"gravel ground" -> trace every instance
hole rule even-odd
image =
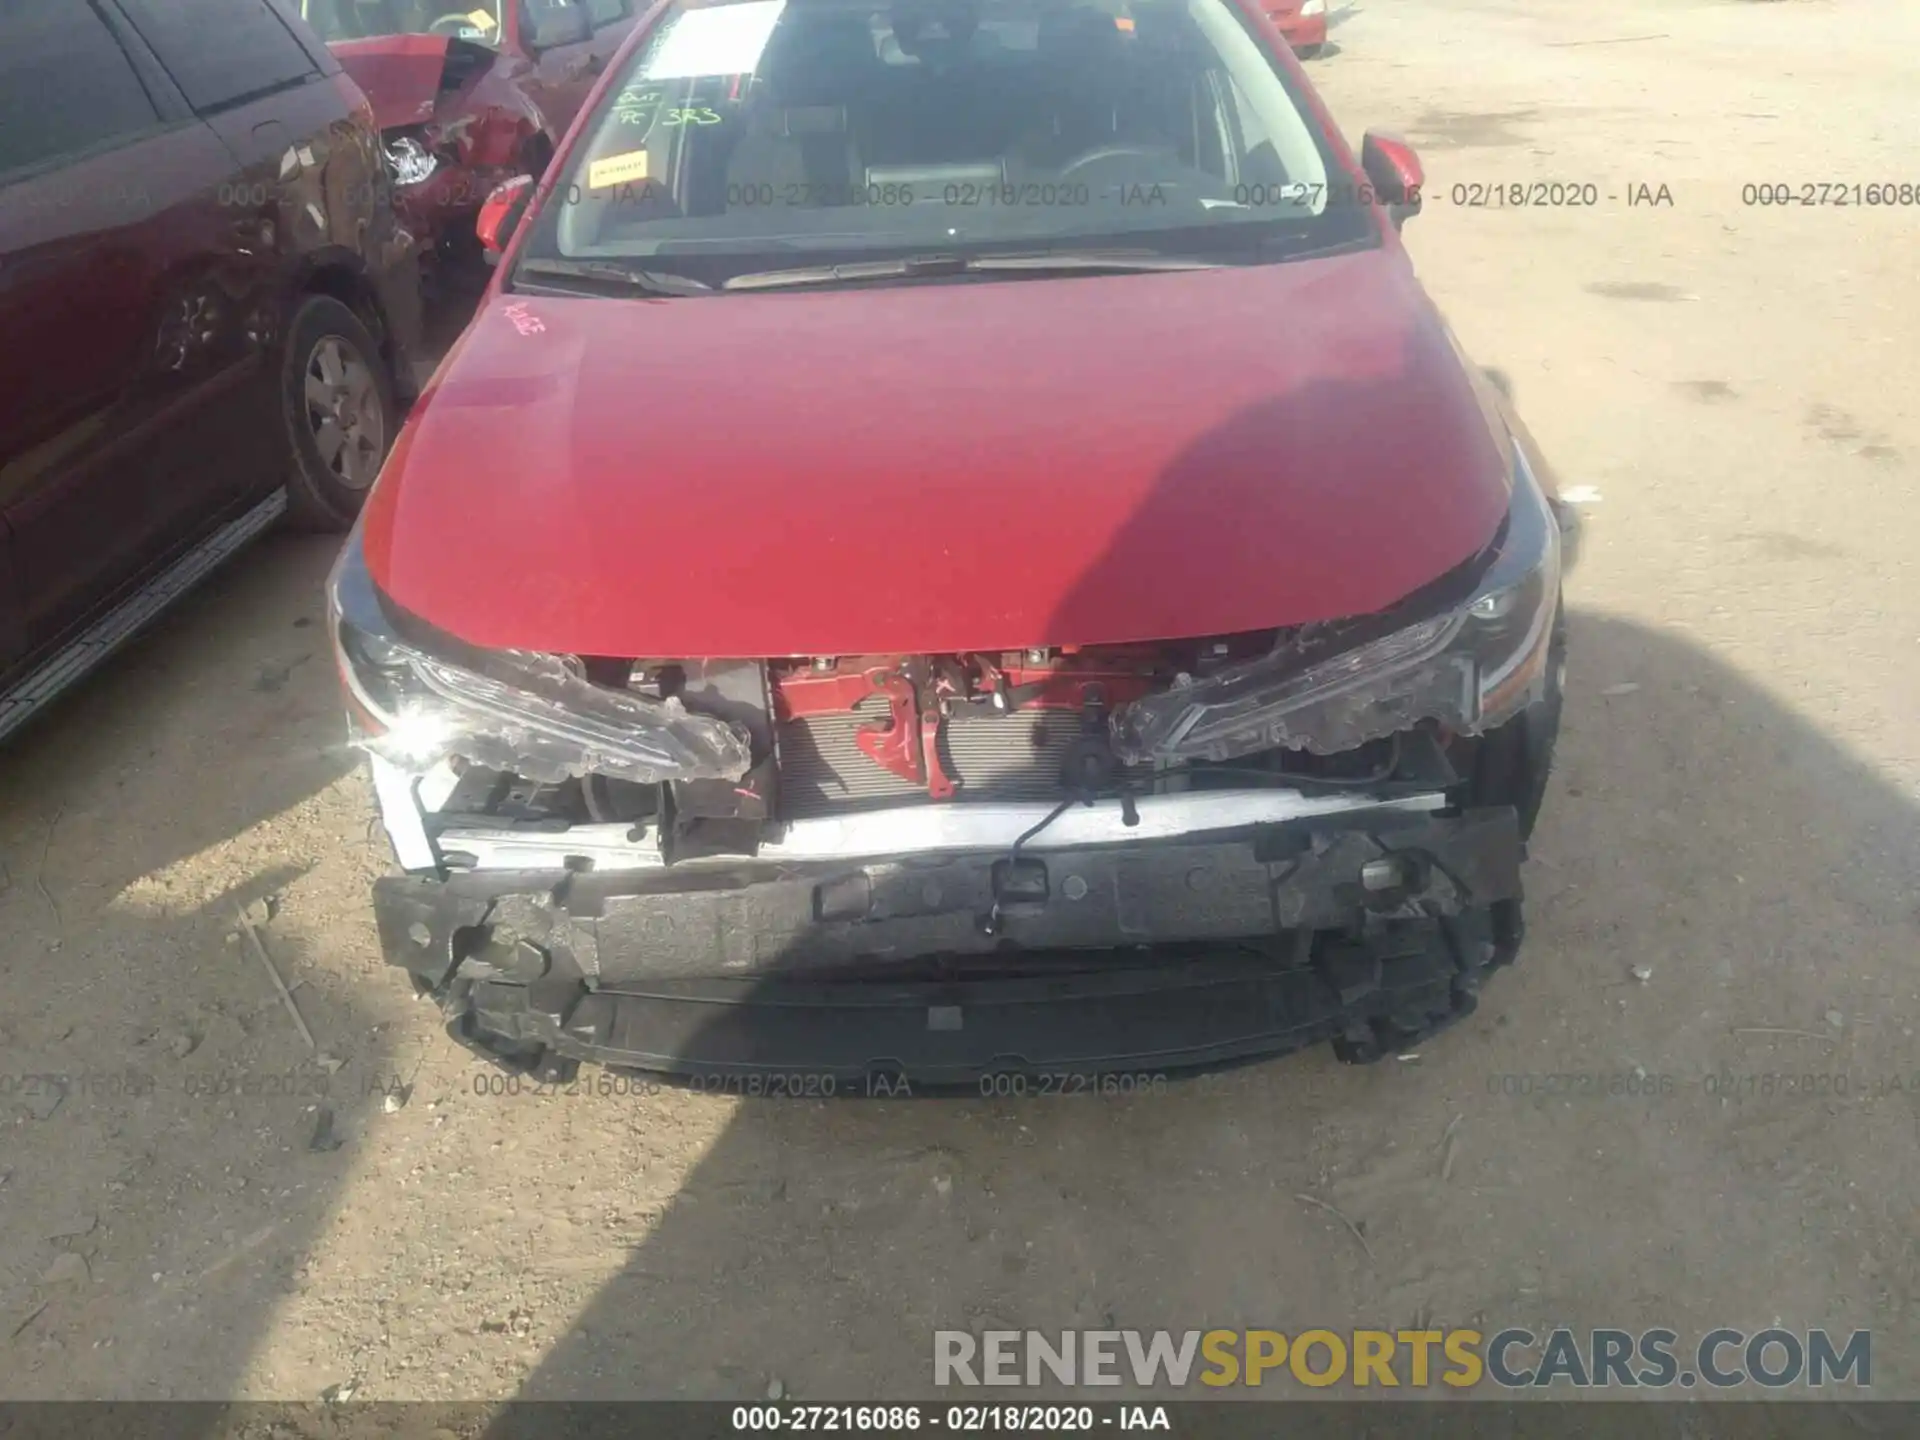
[[[1916,208],[1746,206],[1746,183],[1920,181],[1911,164],[1920,15],[1903,0],[1762,4],[1725,0],[1357,0],[1310,73],[1353,138],[1370,125],[1404,132],[1428,163],[1430,203],[1408,234],[1421,273],[1477,359],[1500,370],[1567,481],[1589,494],[1589,547],[1574,582],[1568,727],[1530,878],[1530,940],[1472,1021],[1400,1061],[1354,1070],[1317,1051],[1155,1097],[984,1102],[759,1103],[678,1093],[502,1098],[378,957],[365,891],[387,862],[364,777],[345,747],[318,599],[330,546],[285,538],[258,547],[0,758],[0,1051],[0,1397],[312,1397],[349,1383],[364,1397],[689,1396],[844,1398],[930,1393],[934,1328],[1502,1325],[1873,1328],[1876,1394],[1915,1395],[1917,972],[1919,663]],[[1597,187],[1591,208],[1468,207],[1468,187],[1537,179]],[[309,1051],[235,924],[248,906],[316,1041]],[[1545,1076],[1599,1077],[1600,1095],[1539,1094]],[[1653,1095],[1605,1094],[1616,1075],[1651,1077]],[[24,1076],[69,1076],[63,1099]]]

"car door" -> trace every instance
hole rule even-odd
[[[513,0],[516,48],[532,65],[524,85],[536,102],[556,141],[565,133],[598,79],[632,28],[635,19],[633,0]],[[579,11],[585,22],[578,30],[580,38],[549,45],[542,44],[543,37],[568,30],[564,18]]]
[[[350,129],[345,102],[269,0],[115,0],[192,108],[228,151],[228,172],[205,198],[207,225],[195,260],[171,279],[169,324],[186,326],[205,353],[188,362],[227,379],[218,399],[219,456],[181,457],[199,470],[199,484],[180,472],[162,489],[167,536],[182,540],[202,525],[210,505],[228,507],[277,483],[288,460],[277,373],[279,330],[302,251],[330,237],[332,220],[321,185],[331,147]]]
[[[205,460],[219,449],[217,396],[228,386],[204,332],[180,308],[181,288],[214,241],[216,189],[234,167],[224,145],[192,113],[107,0],[7,0],[0,8],[0,336],[0,510],[11,536],[15,647],[32,653],[46,648],[165,556],[166,515],[188,495],[204,502],[214,489]]]

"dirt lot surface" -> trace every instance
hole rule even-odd
[[[1920,9],[1900,0],[1771,4],[1718,0],[1358,0],[1310,72],[1349,133],[1398,128],[1422,149],[1430,202],[1407,233],[1419,269],[1471,352],[1510,377],[1519,405],[1571,485],[1588,487],[1589,545],[1574,583],[1569,725],[1530,877],[1530,940],[1470,1023],[1399,1060],[1354,1070],[1317,1051],[1153,1098],[766,1104],[685,1093],[499,1098],[378,955],[365,890],[388,863],[362,772],[345,746],[319,605],[330,545],[284,539],[258,547],[1,758],[0,1395],[290,1398],[352,1383],[363,1398],[554,1396],[864,1397],[931,1393],[934,1328],[1518,1325],[1873,1328],[1875,1392],[1920,1395],[1917,1331],[1920,777],[1920,385],[1920,208],[1752,207],[1743,184],[1920,182],[1912,154]],[[1591,208],[1470,207],[1466,187],[1539,180],[1598,187]],[[321,1052],[308,1051],[234,922],[250,902]],[[63,1099],[25,1076],[68,1076]]]

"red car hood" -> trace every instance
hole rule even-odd
[[[383,129],[423,124],[433,118],[451,37],[443,35],[410,34],[331,42],[329,46],[345,70],[372,102],[376,124]]]
[[[1329,259],[1182,273],[647,300],[490,296],[413,415],[368,505],[363,541],[374,580],[405,609],[474,644],[594,655],[733,657],[933,653],[1123,642],[1250,630],[1377,611],[1469,558],[1490,540],[1508,504],[1509,467],[1440,322],[1400,253],[1382,250]]]

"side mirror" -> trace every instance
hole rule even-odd
[[[1379,132],[1368,131],[1364,136],[1361,157],[1362,168],[1378,200],[1387,211],[1390,220],[1397,229],[1422,209],[1423,168],[1413,148],[1400,138]]]
[[[504,252],[527,209],[534,192],[534,178],[527,175],[520,175],[501,183],[491,191],[481,207],[476,223],[476,233],[490,264],[495,263]]]
[[[588,42],[592,35],[591,19],[584,6],[571,0],[535,0],[523,10],[523,43],[528,50],[535,53],[559,47]]]

